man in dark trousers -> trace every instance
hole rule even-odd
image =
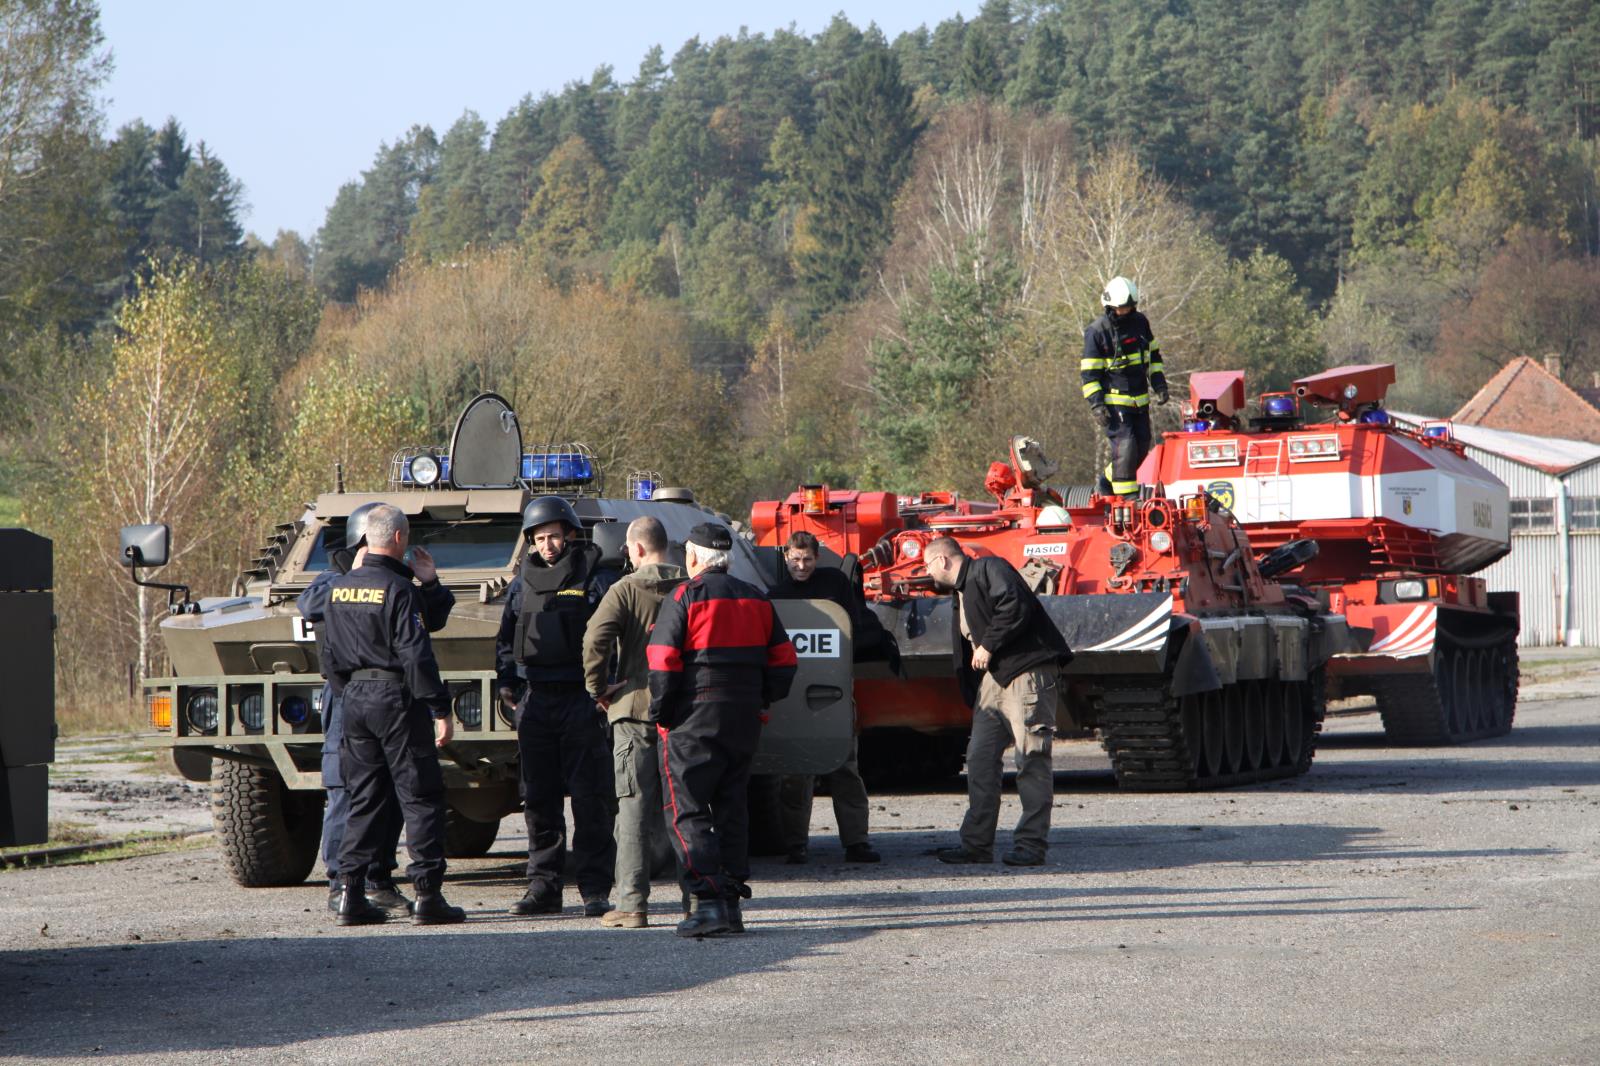
[[[340,761],[351,808],[338,864],[343,883],[336,919],[341,926],[383,922],[389,915],[366,899],[364,880],[387,840],[384,808],[391,791],[399,800],[412,861],[408,869],[416,894],[412,917],[415,924],[452,924],[464,920],[464,911],[447,903],[443,897],[445,819],[444,782],[436,751],[453,737],[448,692],[442,681],[424,622],[422,600],[414,584],[414,572],[402,561],[409,541],[409,522],[401,509],[382,503],[366,514],[366,552],[362,564],[332,583],[325,612],[327,671],[335,695],[342,699],[343,731]]]
[[[520,574],[510,587],[497,638],[497,670],[501,699],[515,705],[520,766],[529,849],[527,892],[509,911],[520,916],[560,913],[568,845],[563,793],[571,796],[574,824],[572,841],[578,885],[587,916],[599,918],[610,911],[615,857],[613,831],[615,792],[607,721],[585,689],[582,641],[587,624],[616,574],[598,566],[602,552],[594,543],[575,539],[582,524],[568,501],[556,495],[532,499],[524,509],[522,525],[528,548]]]
[[[338,861],[349,812],[349,794],[345,788],[339,758],[342,735],[342,700],[333,694],[331,683],[325,683],[319,700],[324,737],[321,770],[327,797],[323,825],[323,861],[329,881],[329,910],[336,912],[342,887]],[[300,615],[314,627],[325,679],[327,666],[322,625],[332,583],[364,561],[366,517],[378,503],[368,503],[355,508],[346,520],[342,549],[327,550],[328,565],[296,599]],[[395,917],[411,913],[411,904],[394,884],[395,857],[403,822],[398,802],[390,791],[383,816],[385,828],[375,864],[366,871],[366,899]],[[452,593],[439,581],[431,555],[419,546],[411,547],[411,565],[418,580],[425,626],[430,634],[444,628],[455,601]]]
[[[1163,360],[1146,316],[1137,310],[1138,289],[1132,281],[1119,275],[1108,282],[1102,296],[1104,314],[1086,326],[1084,350],[1080,362],[1083,395],[1090,404],[1091,415],[1107,435],[1111,456],[1096,489],[1103,495],[1132,495],[1138,492],[1137,470],[1150,450],[1152,436],[1149,409],[1152,394],[1157,402],[1164,404],[1169,400]]]
[[[1068,645],[1038,599],[1011,565],[998,557],[968,558],[954,539],[940,536],[923,549],[924,566],[936,586],[954,594],[953,642],[956,667],[963,694],[974,714],[966,761],[970,805],[960,830],[961,846],[938,852],[940,861],[959,864],[991,862],[1001,800],[1004,750],[1016,747],[1017,789],[1023,812],[1003,861],[1012,866],[1043,865],[1047,850],[1053,792],[1052,744],[1056,718],[1058,673],[1072,658]]]
[[[761,590],[727,574],[733,540],[727,528],[711,522],[694,526],[686,545],[687,581],[662,603],[647,650],[652,718],[659,731],[670,838],[684,871],[685,887],[697,900],[694,912],[677,926],[678,936],[697,937],[744,931],[740,901],[747,897],[749,826],[746,792],[766,708],[786,697],[797,670],[796,652],[771,604]]]
[[[653,516],[634,518],[626,531],[626,551],[633,569],[609,589],[590,621],[584,637],[584,665],[588,692],[611,722],[617,815],[615,819],[617,908],[601,916],[600,925],[609,928],[646,928],[651,875],[657,849],[667,849],[657,735],[650,721],[647,646],[663,599],[686,579],[686,571],[668,560],[669,541],[662,523]]]
[[[832,567],[818,567],[820,545],[815,535],[803,530],[791,534],[784,548],[784,558],[788,579],[771,589],[771,599],[822,599],[842,607],[850,621],[853,644],[862,640],[869,628],[881,630],[873,616],[869,624],[863,598],[858,588],[843,571]],[[846,862],[877,863],[882,857],[869,844],[869,799],[858,768],[858,741],[853,737],[847,760],[837,770],[823,776],[823,783],[829,791]],[[784,776],[779,792],[789,864],[806,863],[816,777],[810,774]],[[858,660],[863,648],[856,646]]]

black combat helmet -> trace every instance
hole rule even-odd
[[[522,534],[529,535],[538,526],[557,521],[563,522],[573,531],[581,529],[581,523],[570,503],[562,497],[550,495],[537,498],[525,505],[522,516]]]
[[[352,552],[365,545],[367,532],[367,521],[371,512],[382,504],[378,502],[370,502],[359,506],[352,511],[346,521],[344,547]]]

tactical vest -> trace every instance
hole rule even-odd
[[[550,668],[581,666],[584,631],[594,608],[589,595],[599,553],[592,545],[579,543],[552,566],[537,565],[530,558],[525,561],[520,575],[523,585],[520,607],[513,638],[513,647],[519,660],[526,666]]]

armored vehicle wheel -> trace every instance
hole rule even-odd
[[[500,821],[484,822],[471,819],[452,808],[446,808],[445,853],[449,858],[471,858],[480,857],[488,853],[495,842],[500,826]]]
[[[290,790],[277,770],[220,758],[213,769],[212,814],[220,850],[232,879],[244,888],[300,884],[305,880],[318,856],[325,793],[319,790]]]
[[[1244,750],[1245,716],[1243,684],[1235,684],[1224,687],[1223,719],[1224,747],[1226,773],[1237,774],[1247,768],[1243,764]]]
[[[1264,701],[1265,695],[1263,682],[1249,682],[1242,686],[1244,690],[1244,764],[1241,768],[1247,771],[1266,768],[1271,764],[1264,761],[1266,722]]]
[[[1287,693],[1293,683],[1269,681],[1263,683],[1265,702],[1263,768],[1280,767],[1284,762],[1284,742]]]

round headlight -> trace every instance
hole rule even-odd
[[[482,701],[480,689],[475,686],[459,692],[453,702],[454,714],[463,726],[469,729],[480,729],[482,724]]]
[[[308,720],[310,711],[310,704],[305,697],[298,695],[287,695],[280,699],[278,705],[278,715],[286,723],[292,726],[301,726]]]
[[[241,723],[246,729],[255,732],[260,731],[264,724],[264,700],[261,692],[251,692],[243,697],[238,704],[238,716]]]
[[[1290,442],[1289,450],[1291,455],[1304,455],[1307,449],[1306,442],[1297,440]]]
[[[1358,387],[1352,383],[1346,385],[1343,391],[1343,395],[1348,400],[1354,400],[1358,394]]]
[[[419,486],[428,487],[438,482],[440,474],[440,465],[437,459],[431,455],[424,454],[413,457],[410,461],[409,470],[412,481]]]
[[[195,732],[203,734],[212,734],[216,732],[218,724],[218,702],[215,690],[203,689],[191,693],[185,705],[185,717],[191,727]]]
[[[1154,550],[1160,552],[1166,552],[1170,550],[1172,546],[1172,539],[1170,533],[1163,531],[1157,531],[1150,534],[1149,539],[1149,546]]]
[[[921,551],[921,546],[920,542],[914,539],[908,539],[902,543],[901,552],[906,559],[916,559],[920,557]]]

